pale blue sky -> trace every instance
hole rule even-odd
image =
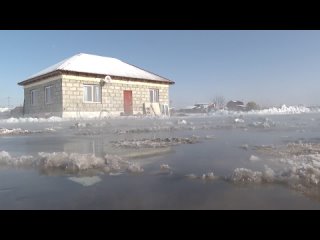
[[[246,101],[253,100],[262,105],[299,104],[312,105],[320,103],[320,31],[193,31],[111,31],[107,30],[95,31],[39,31],[0,31],[0,106],[6,106],[8,96],[12,105],[23,104],[23,89],[16,84],[37,72],[64,59],[79,53],[86,53],[114,57],[158,74],[173,80],[177,83],[171,87],[170,96],[173,106],[179,107],[189,105],[198,102],[207,102],[217,95],[222,95],[228,100],[232,99]]]

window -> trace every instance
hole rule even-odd
[[[46,104],[50,104],[53,103],[53,86],[47,86],[49,87],[45,87],[45,102]]]
[[[84,85],[84,102],[101,102],[101,89],[99,85]]]
[[[159,102],[159,89],[150,89],[150,102]]]
[[[30,104],[33,105],[37,105],[38,101],[38,90],[31,90],[30,93]]]

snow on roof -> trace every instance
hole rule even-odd
[[[79,72],[96,74],[116,76],[143,79],[158,81],[164,81],[170,83],[175,83],[170,80],[155,74],[134,66],[126,63],[120,60],[115,58],[99,56],[90,54],[80,53],[62,61],[43,70],[29,77],[27,80],[59,70]]]

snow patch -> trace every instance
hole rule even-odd
[[[296,114],[307,113],[316,112],[320,111],[315,109],[311,110],[310,108],[303,106],[289,106],[283,105],[279,108],[275,107],[261,110],[253,110],[246,112],[241,112],[242,115],[272,115],[291,114]],[[239,111],[231,111],[223,109],[221,110],[215,111],[210,113],[211,115],[222,116],[228,115],[232,116],[236,116],[239,115]]]
[[[267,109],[259,110],[253,110],[248,113],[250,114],[295,114],[308,113],[312,111],[308,108],[304,106],[289,106],[283,105],[279,108],[275,108],[275,107]]]

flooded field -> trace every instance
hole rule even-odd
[[[194,115],[166,118],[120,117],[116,119],[84,120],[64,120],[57,118],[40,121],[22,119],[0,120],[0,209],[320,209],[320,113],[282,114],[277,115],[261,114],[236,114]]]

